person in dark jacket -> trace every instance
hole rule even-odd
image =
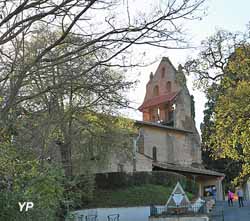
[[[242,188],[239,188],[237,191],[238,200],[239,204],[239,207],[244,207],[243,200],[243,195],[244,197]]]

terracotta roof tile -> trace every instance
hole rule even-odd
[[[170,93],[162,95],[155,97],[152,98],[143,102],[143,104],[138,108],[141,112],[144,109],[160,104],[171,101],[177,96],[179,92],[174,92]]]

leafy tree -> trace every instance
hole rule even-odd
[[[19,154],[9,153],[12,159],[22,158],[23,162],[27,161],[35,164],[35,171],[45,172],[47,170],[48,175],[37,182],[39,174],[32,176],[28,173],[29,178],[25,178],[35,190],[29,190],[29,200],[42,192],[44,197],[39,199],[44,204],[50,199],[45,197],[45,193],[50,189],[50,173],[56,172],[53,166],[46,169],[44,165],[47,160],[54,164],[62,161],[67,178],[58,173],[55,184],[59,186],[61,196],[60,201],[56,195],[50,194],[55,199],[54,206],[48,207],[52,211],[47,213],[49,219],[60,204],[63,209],[65,200],[69,202],[76,208],[91,198],[94,187],[94,176],[90,174],[91,170],[90,162],[94,166],[103,164],[112,151],[119,147],[127,156],[132,151],[123,145],[130,136],[129,127],[126,126],[127,122],[119,118],[115,118],[108,115],[114,112],[115,108],[127,105],[127,100],[122,97],[122,92],[131,86],[133,82],[127,82],[121,74],[112,70],[108,67],[98,67],[86,73],[82,70],[88,68],[91,64],[94,55],[89,53],[88,60],[80,55],[78,59],[51,66],[34,68],[36,74],[30,76],[25,83],[19,97],[20,101],[16,103],[15,108],[8,113],[8,121],[1,130],[1,151],[7,148],[6,143],[10,144],[12,151],[19,150]],[[43,29],[40,35],[29,42],[25,42],[26,49],[30,51],[29,55],[24,62],[29,62],[35,52],[41,48],[57,34]],[[17,172],[17,167],[13,166],[13,173],[17,173],[17,179],[21,180],[17,184],[12,178],[9,182],[11,186],[16,185],[16,191],[11,189],[8,197],[16,201],[22,197],[20,192],[23,186],[23,174]],[[72,50],[71,44],[62,46],[59,50],[51,52],[52,57],[63,50]],[[72,163],[81,162],[73,175],[84,173],[84,176],[76,176],[72,178],[73,172]],[[40,209],[47,209],[42,206],[37,206],[36,215],[40,214]],[[84,40],[73,36],[74,43]],[[64,216],[65,210],[58,212]],[[51,90],[47,90],[48,87],[55,87]],[[60,87],[53,86],[60,83]],[[20,167],[21,171],[27,167]],[[10,170],[11,165],[5,169]],[[121,137],[125,142],[120,142]],[[33,156],[27,154],[33,152]],[[40,186],[36,186],[39,182]]]
[[[1,220],[26,220],[35,216],[36,216],[38,220],[46,217],[46,220],[55,220],[56,212],[63,197],[62,175],[62,171],[58,165],[44,161],[39,161],[33,153],[29,151],[24,152],[23,150],[17,149],[9,143],[1,143],[0,164],[0,175],[1,179],[0,202],[1,213],[0,216]],[[19,212],[18,202],[28,202],[34,202],[34,208],[29,213],[25,214]]]
[[[128,102],[123,95],[123,92],[130,88],[134,82],[127,81],[121,74],[108,67],[96,67],[91,71],[85,72],[84,70],[91,68],[92,62],[94,62],[96,53],[89,52],[88,56],[82,56],[82,54],[74,55],[79,57],[60,64],[56,64],[47,66],[37,65],[34,69],[35,74],[30,76],[19,95],[20,102],[17,102],[15,108],[9,117],[10,128],[15,129],[12,132],[17,146],[28,146],[32,149],[36,149],[42,159],[48,157],[55,158],[52,156],[56,148],[59,149],[61,160],[64,166],[66,175],[72,177],[72,148],[81,146],[86,138],[86,133],[91,131],[94,135],[96,140],[98,140],[99,132],[101,124],[94,126],[94,121],[87,119],[88,115],[83,113],[94,112],[104,113],[106,117],[120,107],[126,107]],[[38,35],[25,44],[31,58],[33,57],[37,50],[46,47],[47,42],[50,42],[58,34],[55,32],[50,32],[41,28]],[[52,58],[63,54],[67,51],[73,50],[72,44],[84,41],[82,38],[69,35],[67,39],[69,43],[62,46],[49,53]],[[99,130],[93,131],[92,128],[97,128],[99,125]],[[28,63],[30,58],[26,57],[26,63]],[[18,119],[22,120],[23,125],[21,125]],[[108,122],[104,125],[108,128]]]
[[[190,73],[197,73],[198,86],[203,86],[208,99],[204,113],[204,123],[202,126],[202,136],[203,158],[210,167],[226,172],[228,181],[240,177],[244,178],[248,177],[249,171],[247,167],[248,163],[248,145],[247,147],[248,139],[245,134],[249,132],[246,127],[248,120],[246,116],[248,112],[248,103],[249,93],[248,89],[249,79],[249,70],[248,66],[249,50],[248,40],[245,35],[235,34],[224,31],[218,31],[215,35],[202,42],[203,49],[200,53],[199,58],[195,59],[191,59],[185,64],[186,70]],[[212,155],[217,161],[210,160]]]
[[[205,106],[203,123],[201,123],[202,151],[202,158],[206,168],[210,169],[214,169],[218,171],[227,174],[224,181],[226,189],[231,187],[231,181],[238,177],[241,170],[241,163],[228,158],[221,158],[217,153],[213,145],[215,144],[211,140],[211,138],[215,132],[215,123],[214,119],[215,113],[215,108],[217,104],[219,95],[223,94],[221,86],[214,83],[207,91],[206,96],[208,101],[206,102]]]
[[[242,182],[244,178],[248,177],[250,173],[249,166],[249,157],[248,159],[249,151],[249,117],[248,115],[250,106],[249,105],[250,92],[249,87],[250,79],[249,64],[249,56],[250,48],[248,44],[244,44],[243,46],[237,48],[230,58],[228,63],[227,70],[230,74],[223,79],[222,84],[225,89],[223,95],[219,96],[215,111],[215,133],[212,135],[211,140],[214,144],[215,149],[223,158],[227,157],[243,165],[239,181]]]

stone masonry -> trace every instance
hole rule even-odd
[[[150,122],[151,124],[142,123],[144,132],[144,154],[153,157],[152,148],[155,147],[156,149],[157,160],[166,163],[180,164],[188,166],[193,165],[201,165],[201,161],[200,138],[195,126],[195,123],[191,113],[191,97],[188,90],[185,77],[181,69],[180,65],[177,71],[168,58],[163,57],[154,75],[152,72],[146,87],[146,93],[143,104],[138,108],[143,114],[143,122]],[[156,125],[165,126],[156,128]]]

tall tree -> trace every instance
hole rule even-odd
[[[248,162],[247,155],[248,157],[248,139],[246,135],[242,135],[248,132],[244,125],[249,121],[246,116],[248,111],[248,101],[249,93],[247,88],[249,80],[249,70],[248,65],[249,49],[248,40],[245,35],[231,33],[224,31],[218,31],[215,35],[202,42],[203,50],[199,53],[199,58],[189,60],[186,64],[186,70],[190,73],[196,72],[199,86],[203,86],[205,90],[208,100],[205,112],[204,123],[202,126],[202,138],[204,159],[211,163],[208,156],[212,154],[215,159],[223,159],[216,162],[218,163],[213,162],[212,165],[227,173],[229,180],[239,176],[246,177],[249,175]]]
[[[48,0],[31,1],[25,0],[18,1],[13,0],[9,1],[1,1],[0,38],[0,57],[1,61],[0,84],[0,96],[2,99],[0,112],[2,120],[6,120],[10,111],[17,103],[21,102],[25,99],[19,96],[24,84],[31,75],[35,75],[36,67],[53,66],[73,59],[77,59],[80,54],[88,59],[89,53],[95,53],[95,60],[92,60],[92,64],[81,71],[87,73],[101,66],[126,66],[135,65],[128,62],[125,52],[134,45],[139,45],[146,44],[165,48],[180,47],[180,43],[184,41],[180,24],[186,19],[191,19],[199,17],[199,10],[205,0],[192,0],[164,1],[160,4],[156,4],[152,2],[152,6],[146,11],[141,7],[136,10],[131,9],[138,6],[139,2],[133,1],[111,0],[107,1],[95,0],[62,0],[58,1]],[[42,24],[46,26],[48,30],[60,29],[57,36],[50,41],[46,41],[45,47],[42,47],[34,53],[28,63],[23,63],[23,61],[29,54],[25,47],[25,41],[40,32],[36,31]],[[66,37],[70,34],[69,33],[82,37],[83,41],[71,42],[72,49],[50,57],[50,51],[59,50],[65,44],[69,44]],[[52,87],[47,88],[46,92],[61,85],[57,83]],[[10,88],[7,93],[2,93],[6,88]],[[17,68],[15,64],[20,64]]]
[[[213,169],[226,174],[224,182],[225,184],[224,188],[231,188],[231,183],[235,178],[239,176],[239,172],[241,171],[241,163],[238,162],[227,157],[222,159],[217,153],[214,147],[214,143],[211,142],[211,138],[215,132],[215,109],[218,104],[218,100],[219,96],[223,94],[223,91],[220,85],[216,84],[212,84],[207,90],[206,96],[207,100],[205,106],[203,122],[201,125],[202,149],[202,158],[205,165],[207,169]]]
[[[244,45],[238,47],[231,56],[228,63],[227,70],[229,74],[223,79],[222,84],[224,91],[223,95],[219,96],[215,110],[215,132],[212,136],[210,141],[214,143],[214,149],[219,153],[221,157],[227,157],[237,162],[243,166],[238,181],[243,182],[245,178],[248,178],[250,174],[249,159],[249,115],[250,81],[249,57],[250,51],[249,44],[245,43]]]
[[[65,167],[66,175],[72,176],[72,167],[71,156],[72,148],[82,136],[81,135],[85,127],[87,130],[90,126],[88,121],[83,119],[84,113],[89,112],[97,112],[105,114],[109,114],[113,111],[118,108],[127,106],[127,101],[123,95],[123,92],[131,87],[134,83],[125,80],[124,76],[108,67],[98,66],[87,72],[83,71],[91,67],[98,52],[89,52],[88,56],[78,53],[73,56],[78,57],[59,64],[41,66],[44,64],[37,64],[34,68],[34,74],[29,76],[19,93],[19,101],[12,112],[12,123],[11,127],[14,128],[14,124],[18,122],[18,118],[22,118],[23,122],[28,121],[30,125],[16,128],[15,141],[17,145],[24,145],[27,149],[27,145],[38,150],[41,158],[45,158],[47,143],[51,141],[50,136],[56,131],[58,139],[55,136],[54,145],[58,145],[61,155],[61,159]],[[29,54],[25,59],[25,63],[28,63],[31,58],[40,50],[46,47],[47,42],[53,41],[57,36],[57,32],[51,32],[42,28],[37,35],[24,45]],[[80,37],[69,35],[66,39],[69,44],[65,44],[49,53],[51,58],[58,56],[74,49],[72,43],[77,44],[85,40]]]

